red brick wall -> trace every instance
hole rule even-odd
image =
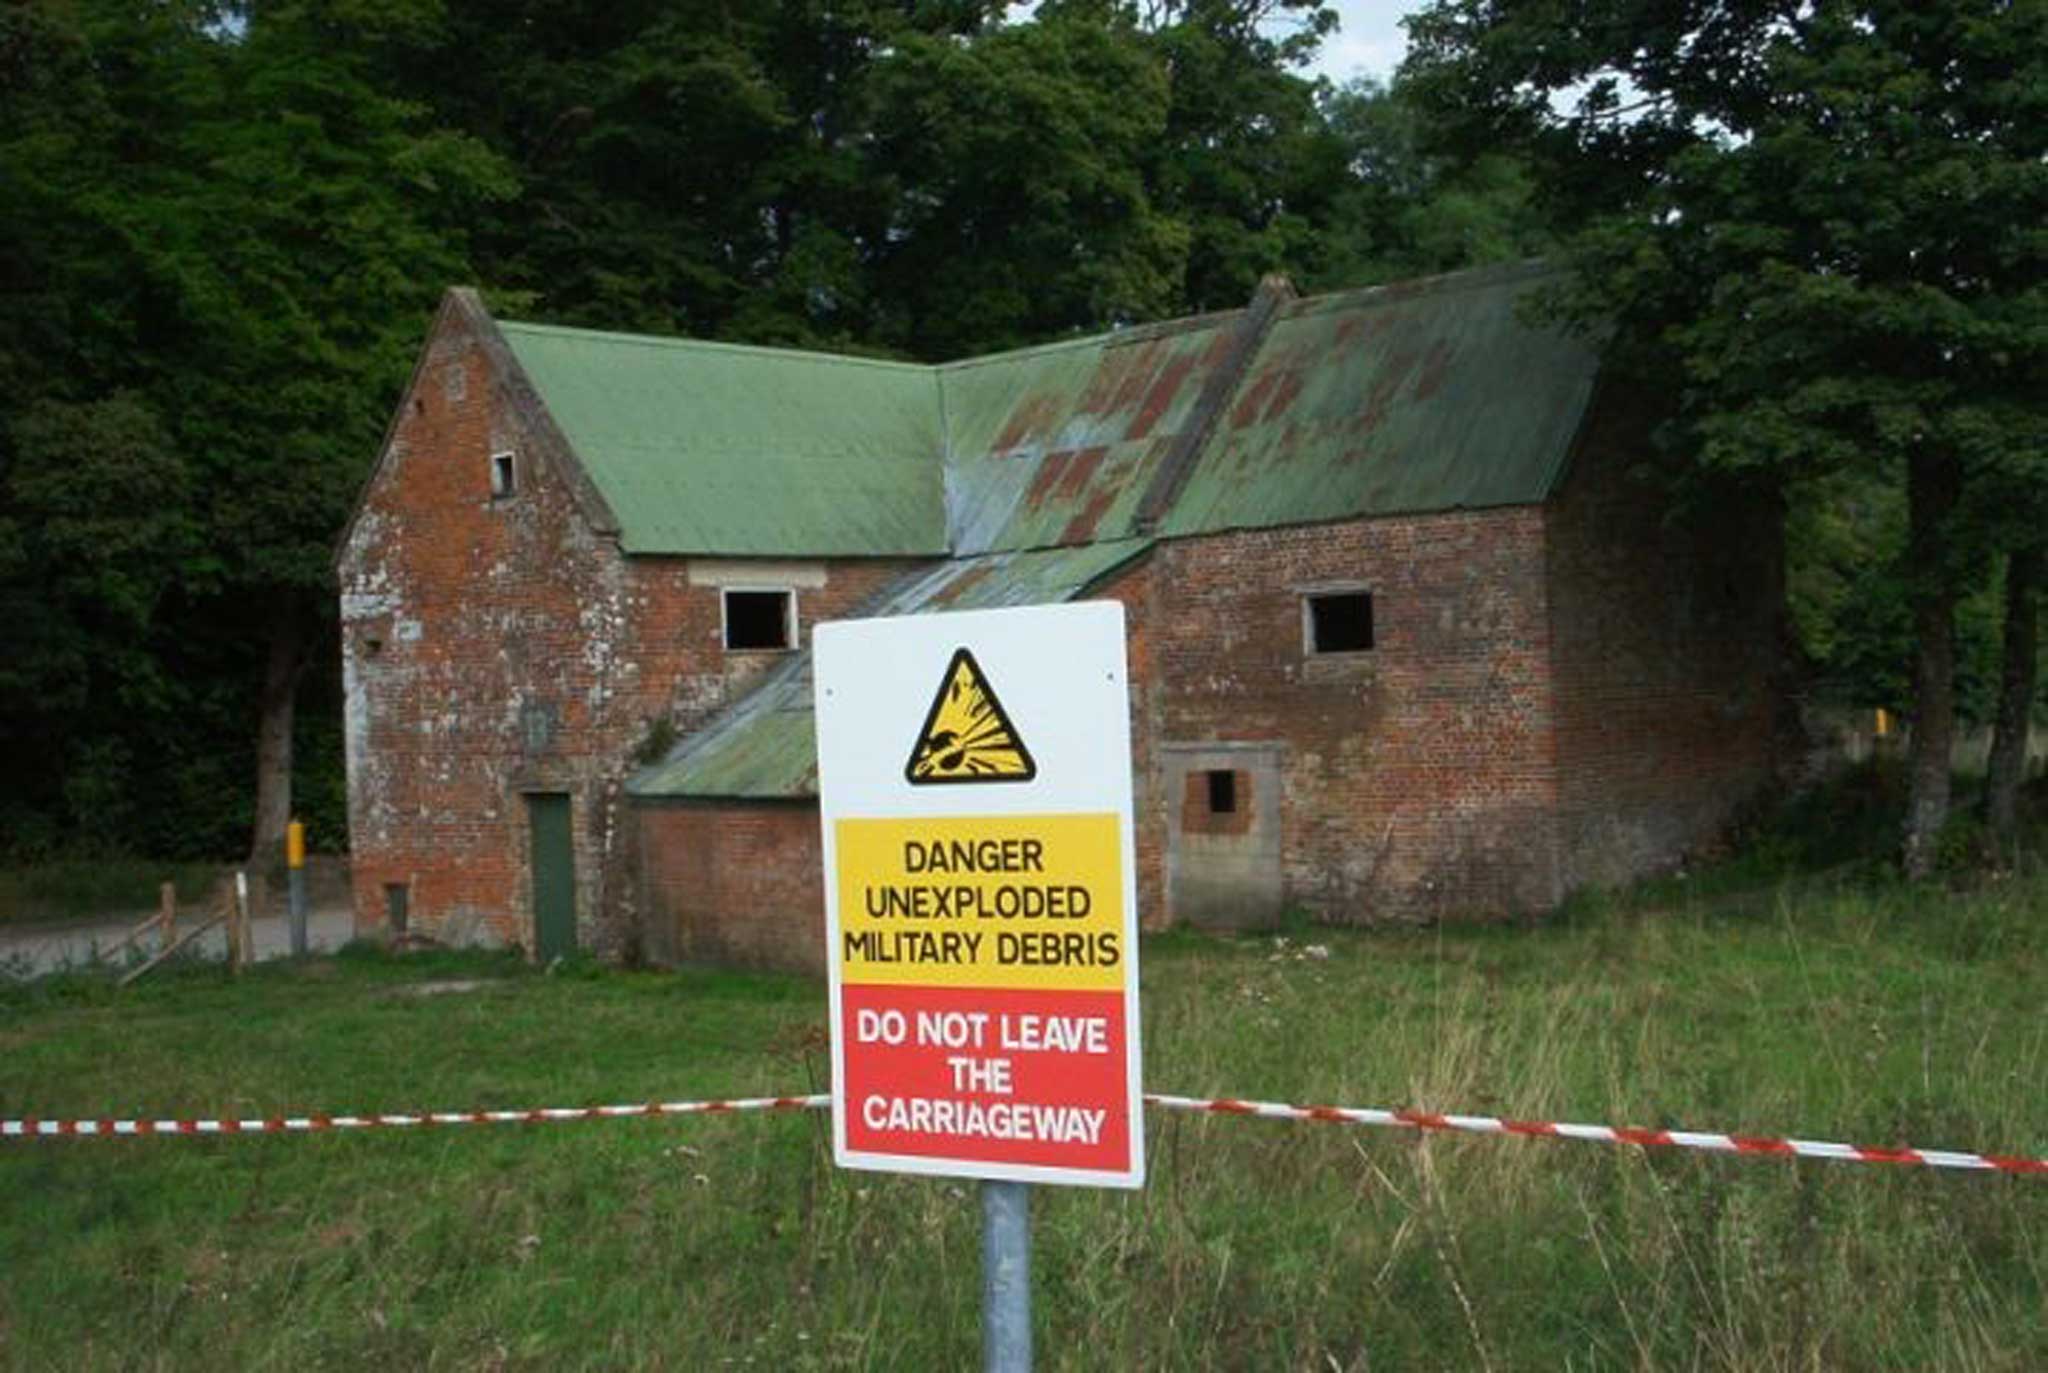
[[[1695,509],[1675,508],[1635,470],[1645,449],[1644,426],[1611,400],[1599,408],[1559,496],[1546,510],[1557,699],[1562,879],[1567,887],[1628,881],[1714,844],[1734,812],[1770,779],[1774,763],[1782,555],[1781,524],[1769,503],[1721,496]]]
[[[687,731],[718,710],[778,655],[723,651],[719,587],[690,584],[687,558],[623,558],[614,539],[597,533],[574,497],[574,468],[530,406],[486,325],[453,305],[438,324],[340,560],[353,857],[359,931],[384,925],[386,884],[408,885],[411,927],[443,938],[532,944],[526,791],[569,792],[574,830],[579,944],[608,954],[626,953],[638,937],[631,882],[625,880],[620,783],[659,718]],[[800,629],[857,606],[910,562],[843,560],[822,564],[824,586],[797,590]],[[490,455],[514,451],[519,489],[510,499],[490,496]]]
[[[1149,928],[1169,923],[1167,857],[1185,793],[1164,784],[1173,747],[1272,742],[1280,758],[1281,876],[1285,904],[1339,924],[1503,913],[1551,905],[1571,884],[1625,878],[1704,841],[1769,771],[1777,524],[1765,509],[1711,529],[1673,531],[1651,493],[1627,481],[1628,428],[1600,420],[1554,505],[1221,534],[1163,544],[1096,594],[1123,601],[1130,622],[1140,915]],[[814,805],[647,805],[627,817],[617,787],[658,720],[692,730],[741,693],[773,656],[722,651],[719,588],[692,584],[687,558],[625,558],[576,505],[574,472],[479,320],[453,307],[437,327],[340,563],[358,928],[382,924],[385,883],[407,884],[414,929],[531,945],[525,791],[570,792],[578,874],[579,939],[588,947],[759,963],[821,960],[822,895]],[[1357,658],[1316,658],[1303,649],[1302,594],[1334,583],[1373,594],[1376,647]],[[797,591],[802,627],[854,610],[910,562],[841,560],[823,564],[824,585]],[[518,495],[490,497],[489,455],[517,453]]]
[[[818,814],[815,802],[647,801],[633,805],[635,857],[649,955],[661,961],[710,961],[824,972],[824,898]],[[1148,563],[1142,561],[1113,578],[1092,598],[1120,600],[1126,608],[1131,670],[1135,809],[1146,816],[1154,781],[1150,773],[1150,705],[1159,693],[1149,668],[1147,627],[1152,585]],[[1140,917],[1151,927],[1161,927],[1159,827],[1139,824],[1137,838]]]
[[[817,807],[813,802],[739,803],[662,801],[634,804],[642,890],[650,930],[661,930],[670,945],[654,950],[666,961],[705,961],[741,966],[772,967],[824,973],[825,961],[821,840]]]
[[[1226,741],[1277,741],[1281,744],[1283,904],[1336,924],[1501,913],[1550,905],[1558,894],[1550,816],[1557,785],[1551,757],[1548,623],[1540,510],[1517,508],[1224,534],[1169,543],[1157,552],[1152,655],[1159,681],[1158,741],[1182,746]],[[1317,658],[1305,653],[1302,614],[1304,588],[1353,584],[1373,594],[1375,648],[1357,657]],[[1161,797],[1151,818],[1163,830],[1179,797]]]
[[[1159,710],[1162,696],[1153,648],[1158,586],[1156,550],[1087,594],[1083,599],[1117,600],[1125,607],[1131,706],[1130,730],[1132,749],[1134,836],[1139,924],[1145,929],[1166,928],[1163,880],[1164,826],[1160,819],[1164,802],[1155,765]]]

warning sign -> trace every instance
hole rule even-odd
[[[936,693],[904,772],[912,785],[989,781],[1029,781],[1036,776],[1036,766],[970,651],[963,647],[956,651]]]
[[[1127,694],[1122,606],[1091,604],[822,624],[816,634],[817,717],[834,1033],[835,1155],[843,1166],[1049,1182],[1142,1185],[1142,1138]]]

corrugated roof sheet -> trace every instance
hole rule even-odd
[[[1374,515],[1540,502],[1554,489],[1592,391],[1596,356],[1583,342],[1518,321],[1515,303],[1548,269],[1523,265],[1296,301],[1283,307],[1237,378],[1225,374],[1249,312],[1228,312],[933,367],[864,359],[509,323],[500,326],[507,342],[618,519],[627,552],[757,556],[937,556],[1072,545],[1135,536],[1140,499],[1209,384],[1230,390],[1154,533],[1177,535]]]
[[[953,547],[961,553],[1074,544],[1132,536],[1137,507],[1158,462],[1189,419],[1196,400],[1225,359],[1242,310],[945,365],[939,370],[947,443],[946,483],[947,525]]]
[[[733,556],[942,555],[948,551],[941,493],[942,443],[935,372],[928,367],[884,361],[502,322],[504,339],[620,523],[621,544],[628,553],[696,553]]]
[[[811,654],[805,649],[774,669],[755,689],[700,732],[677,746],[667,758],[636,773],[627,783],[628,794],[640,797],[798,799],[817,795]],[[961,558],[909,573],[888,586],[857,613],[866,617],[1058,603],[1073,599],[1150,548],[1151,541],[1133,538],[1072,547]]]
[[[1522,265],[1302,300],[1285,307],[1268,331],[1156,532],[1177,535],[1381,515],[1541,502],[1560,478],[1592,391],[1597,359],[1591,347],[1554,331],[1531,328],[1516,318],[1516,303],[1547,270]]]

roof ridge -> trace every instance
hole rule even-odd
[[[1244,307],[1212,311],[1130,325],[1111,330],[960,358],[933,365],[942,374],[983,365],[1011,361],[1030,355],[1049,353],[1089,346],[1120,347],[1144,342],[1169,335],[1220,324],[1244,313]]]
[[[519,333],[564,336],[593,341],[689,351],[724,352],[782,359],[798,359],[926,373],[937,370],[933,364],[816,350],[702,339],[686,336],[641,334],[523,321],[497,321],[501,330]]]
[[[1416,278],[1407,278],[1299,297],[1282,310],[1287,314],[1298,314],[1321,307],[1347,303],[1376,303],[1381,299],[1391,302],[1491,287],[1508,282],[1565,274],[1567,267],[1542,258],[1529,258],[1460,269]]]

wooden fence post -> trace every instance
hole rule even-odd
[[[238,975],[249,958],[250,950],[249,901],[248,882],[246,872],[238,870],[235,876],[233,911],[229,926],[230,931],[229,942],[231,971]]]
[[[161,883],[158,928],[158,953],[170,948],[175,939],[176,928],[176,890],[173,882]]]

